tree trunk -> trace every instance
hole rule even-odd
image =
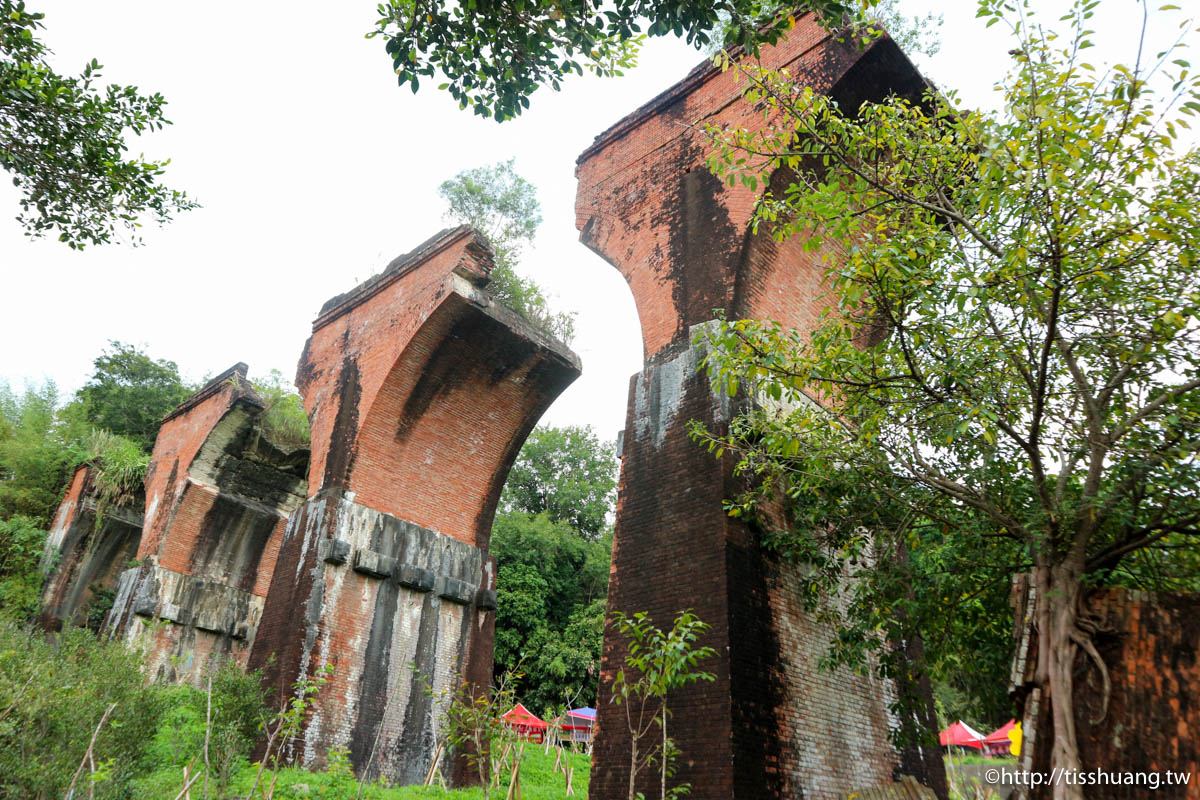
[[[1073,671],[1077,648],[1073,638],[1077,631],[1078,604],[1081,590],[1080,579],[1083,570],[1069,560],[1058,565],[1039,567],[1034,575],[1037,594],[1038,660],[1038,682],[1049,696],[1053,726],[1052,734],[1051,769],[1057,770],[1051,788],[1053,800],[1084,800],[1080,785],[1066,782],[1062,776],[1070,771],[1077,775],[1081,768],[1075,722]]]
[[[662,732],[663,736],[661,756],[661,800],[666,800],[667,762],[667,710],[664,702],[662,710]]]
[[[636,782],[638,755],[638,737],[631,729],[631,757],[630,772],[628,788],[628,800],[636,800]]]

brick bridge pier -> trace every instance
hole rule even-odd
[[[766,230],[754,235],[747,224],[762,192],[721,183],[704,165],[712,146],[692,124],[765,125],[761,111],[742,101],[735,76],[706,64],[605,132],[578,158],[577,224],[583,242],[621,272],[629,284],[639,313],[645,351],[644,370],[630,381],[608,611],[646,611],[662,626],[687,607],[713,626],[705,641],[719,653],[707,666],[717,680],[680,689],[672,698],[672,732],[682,752],[678,780],[690,782],[695,800],[760,800],[764,798],[831,798],[910,774],[946,793],[940,754],[915,748],[900,753],[889,743],[888,730],[897,724],[886,708],[895,688],[869,675],[817,669],[830,635],[802,610],[796,568],[776,561],[761,549],[752,530],[723,513],[722,500],[738,492],[728,457],[720,462],[687,438],[689,419],[719,430],[731,418],[730,402],[712,392],[697,368],[699,354],[691,342],[696,327],[714,318],[714,309],[724,309],[730,318],[769,318],[799,329],[811,328],[825,305],[819,257],[804,252],[797,238],[778,244]],[[782,43],[762,50],[763,63],[781,68],[850,109],[893,93],[918,97],[926,84],[887,37],[865,50],[836,41],[807,16]],[[610,703],[612,679],[625,654],[614,636],[605,638],[590,797],[594,800],[618,800],[628,794],[629,737],[621,709]],[[657,794],[655,776],[648,773],[643,791]]]

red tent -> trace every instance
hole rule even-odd
[[[1012,741],[1009,736],[1008,733],[1016,727],[1015,719],[1011,719],[1007,723],[1000,728],[985,737],[983,741],[983,749],[987,755],[1007,755],[1011,753],[1011,749]]]
[[[507,726],[515,731],[518,735],[540,743],[542,743],[548,724],[531,713],[519,702],[512,710],[504,714],[502,718]]]
[[[969,747],[982,750],[984,746],[983,741],[985,737],[959,720],[945,730],[939,733],[939,743],[943,746]]]

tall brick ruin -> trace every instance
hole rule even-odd
[[[40,624],[50,630],[89,621],[103,592],[116,593],[106,630],[147,650],[154,678],[200,683],[220,660],[260,670],[285,699],[295,682],[333,671],[289,756],[319,766],[332,748],[347,747],[359,775],[403,784],[421,780],[431,765],[439,720],[430,692],[445,691],[458,676],[482,687],[490,681],[497,593],[488,537],[500,491],[521,445],[548,405],[581,373],[573,352],[492,299],[486,290],[493,264],[491,251],[476,231],[462,226],[441,232],[364,283],[322,306],[295,377],[311,426],[311,448],[280,447],[264,429],[264,406],[241,363],[220,374],[163,420],[146,478],[144,497],[117,509],[99,504],[92,465],[77,469],[51,526]],[[700,374],[696,333],[722,309],[729,318],[763,318],[810,331],[827,304],[819,256],[748,225],[765,187],[725,186],[705,168],[711,145],[697,127],[706,124],[764,127],[778,122],[742,100],[736,76],[706,64],[599,136],[578,159],[577,225],[582,241],[622,273],[632,290],[643,333],[645,366],[630,380],[608,610],[648,612],[661,625],[686,608],[710,624],[715,682],[694,684],[672,695],[672,734],[682,752],[679,775],[697,800],[830,799],[910,775],[946,796],[940,752],[890,745],[896,687],[872,675],[819,669],[831,633],[804,610],[799,569],[763,550],[754,529],[724,513],[722,501],[742,490],[729,459],[716,460],[686,435],[693,419],[720,433],[739,409]],[[1093,672],[1081,661],[1075,708],[1083,764],[1112,771],[1200,771],[1197,643],[1200,600],[1109,590],[1091,594],[1088,611],[1098,622],[1097,647],[1116,678],[1103,722]],[[805,15],[785,41],[762,51],[761,62],[834,99],[845,112],[893,94],[916,99],[926,83],[887,36],[862,49],[842,42]],[[625,654],[616,636],[605,637],[590,798],[626,797],[630,740],[620,708],[610,703],[613,677]],[[1049,758],[1049,699],[1031,679],[1037,640],[1018,613],[1020,639],[1013,686],[1024,711],[1024,769],[1045,769]],[[1145,788],[1090,790],[1086,796],[1116,800],[1145,796]],[[1162,788],[1156,797],[1196,797],[1195,790]],[[779,173],[769,187],[782,191],[791,176]],[[1019,594],[1018,612],[1034,600]]]
[[[324,304],[301,358],[296,380],[311,421],[313,453],[308,476],[308,498],[288,522],[250,663],[281,688],[332,664],[335,670],[307,724],[296,754],[306,763],[319,763],[331,747],[346,746],[358,771],[408,784],[423,778],[434,755],[437,715],[425,688],[445,690],[456,672],[483,687],[490,684],[495,601],[494,563],[486,553],[494,511],[509,470],[523,442],[546,408],[581,373],[578,358],[563,346],[483,292],[492,266],[490,249],[471,228],[444,231],[357,288]]]
[[[41,621],[49,630],[86,620],[93,590],[116,590],[106,630],[147,650],[152,677],[200,684],[222,660],[262,671],[284,699],[297,681],[334,669],[289,756],[318,766],[332,747],[348,747],[357,772],[397,783],[420,781],[431,766],[439,718],[425,687],[442,692],[459,676],[483,688],[490,683],[496,600],[494,561],[487,555],[492,518],[507,474],[524,440],[550,403],[580,374],[579,360],[569,349],[494,300],[486,291],[493,265],[492,251],[476,231],[466,226],[441,232],[358,287],[325,303],[300,360],[297,381],[310,420],[312,449],[279,447],[263,426],[264,405],[240,363],[215,378],[163,419],[145,481],[145,508],[112,509],[98,525],[91,467],[79,468],[60,507],[47,549],[48,576]]]
[[[56,631],[65,626],[95,624],[91,619],[93,602],[101,600],[99,592],[113,592],[120,573],[135,558],[140,538],[144,503],[141,497],[130,502],[103,508],[96,491],[95,470],[92,465],[81,465],[75,471],[52,522],[47,539],[42,565],[47,578],[43,586],[38,623],[47,630]]]
[[[661,625],[688,607],[713,628],[705,640],[719,655],[705,667],[716,674],[715,682],[693,684],[672,696],[672,731],[682,752],[679,780],[690,782],[696,799],[829,798],[911,774],[946,794],[940,754],[915,748],[899,753],[889,742],[889,730],[898,724],[886,708],[895,688],[868,675],[817,668],[831,635],[802,609],[797,568],[777,561],[760,547],[754,531],[723,513],[722,501],[740,491],[728,458],[718,461],[687,437],[690,419],[720,432],[734,411],[728,399],[715,394],[698,368],[699,353],[693,335],[722,308],[730,318],[768,318],[802,330],[811,329],[826,302],[818,256],[805,252],[796,238],[778,244],[766,230],[753,234],[748,222],[764,187],[725,186],[704,165],[712,147],[697,125],[765,126],[774,122],[741,98],[737,79],[706,64],[602,134],[578,159],[577,225],[583,242],[621,272],[631,287],[641,323],[645,352],[644,370],[631,379],[624,439],[608,611],[646,611]],[[830,96],[845,110],[893,94],[918,97],[926,84],[893,42],[884,37],[865,50],[841,43],[806,16],[779,46],[763,49],[761,61]],[[595,800],[626,797],[630,740],[620,708],[610,703],[613,677],[625,654],[615,636],[605,638],[590,796]],[[786,186],[787,175],[778,175],[771,183]]]
[[[151,673],[160,679],[202,682],[209,669],[227,657],[244,667],[253,644],[287,518],[306,496],[304,469],[308,461],[308,449],[280,450],[263,434],[258,420],[264,404],[246,378],[247,366],[239,363],[214,379],[163,419],[146,477],[146,507],[137,554],[139,564],[121,574],[115,603],[108,622],[109,629],[132,644],[146,645]]]

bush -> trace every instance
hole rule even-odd
[[[308,446],[310,439],[309,422],[300,396],[279,370],[274,369],[266,377],[252,381],[254,388],[264,402],[264,410],[259,419],[263,433],[274,445],[288,449]]]
[[[95,739],[94,759],[100,779],[95,784],[95,798],[133,798],[133,779],[149,767],[147,750],[164,709],[166,694],[161,687],[146,686],[141,670],[141,655],[120,643],[99,641],[87,630],[70,629],[51,637],[6,622],[0,624],[0,800],[57,800],[65,793],[85,755],[91,737],[109,705],[114,708]],[[76,790],[88,788],[90,770],[85,767]]]
[[[232,780],[239,770],[246,765],[266,710],[259,672],[247,674],[231,661],[225,661],[212,677],[211,728],[209,746],[210,796],[221,797],[227,793]],[[208,697],[206,691],[189,686],[163,687],[165,709],[148,749],[148,768],[155,771],[138,784],[137,797],[155,796],[164,787],[180,788],[182,767],[189,764],[192,772],[203,768],[205,732]]]
[[[27,619],[38,611],[42,581],[39,565],[47,534],[32,517],[15,516],[7,520],[0,520],[0,618],[15,621]]]

